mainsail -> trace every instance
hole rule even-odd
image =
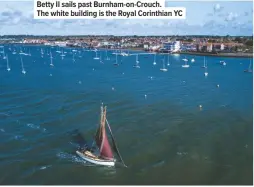
[[[97,146],[100,148],[100,156],[104,158],[105,159],[112,160],[113,158],[113,154],[108,140],[105,127],[106,115],[106,107],[105,107],[103,112],[103,107],[101,107],[101,117],[100,126],[97,131],[95,138]]]

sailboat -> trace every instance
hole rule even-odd
[[[139,64],[138,55],[137,53],[136,58],[136,64],[132,67],[135,68],[140,68]]]
[[[110,60],[110,58],[108,56],[107,50],[105,50],[106,52],[106,60]]]
[[[23,61],[21,55],[20,56],[21,60],[22,72],[24,74],[26,74],[26,72],[23,65]]]
[[[96,57],[94,57],[94,60],[99,60],[100,59],[97,55],[97,50],[94,52],[96,53]]]
[[[41,56],[43,59],[44,52],[42,48],[41,49]]]
[[[6,56],[7,66],[7,71],[10,71],[11,70],[9,64],[8,60],[8,56]]]
[[[4,47],[3,48],[3,58],[4,60],[8,57],[6,57]]]
[[[124,163],[124,162],[117,147],[116,142],[106,116],[106,105],[104,108],[102,103],[101,110],[101,115],[99,127],[98,127],[95,135],[93,145],[95,142],[97,146],[95,150],[91,148],[81,148],[75,152],[80,156],[80,157],[86,161],[97,165],[108,166],[114,166],[117,160],[114,157],[112,149],[110,144],[108,138],[106,131],[106,127],[108,127],[112,141],[114,151],[115,151],[120,159],[121,163],[126,167],[127,167]]]
[[[100,63],[102,63],[103,65],[102,56],[102,51],[100,54]]]
[[[244,72],[252,73],[251,64],[251,59],[249,65],[248,69],[244,70]]]
[[[164,72],[165,72],[169,71],[165,68],[164,58],[163,60],[163,66],[160,70]]]
[[[182,59],[183,61],[187,62],[188,60],[186,57]]]
[[[63,49],[62,50],[62,54],[60,56],[62,57],[62,61],[65,55]]]
[[[204,76],[207,77],[208,75],[208,69],[207,60],[205,66],[206,68],[205,69]]]
[[[50,51],[50,57],[51,61],[50,66],[52,66],[53,68],[54,65],[52,61],[53,57],[52,58],[52,53]]]
[[[154,55],[154,60],[153,65],[156,65],[156,52]]]
[[[169,52],[168,55],[168,59],[167,66],[170,66],[169,57],[170,59]]]
[[[220,64],[224,66],[226,66],[226,62],[224,61],[220,61]]]
[[[204,66],[203,64],[202,68],[207,68],[206,63],[205,56],[204,59]]]
[[[116,62],[114,64],[115,66],[119,66],[117,59],[117,53],[115,54],[116,56]]]
[[[187,65],[188,59],[187,60],[186,58],[182,60],[185,61],[185,64],[181,66],[184,68],[189,68],[189,67],[188,63]]]
[[[74,55],[75,55],[73,51],[73,59],[72,59],[74,63],[75,61]]]

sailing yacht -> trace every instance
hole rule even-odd
[[[186,58],[182,60],[185,61],[185,64],[181,66],[184,68],[189,68],[189,65],[187,64],[188,60]]]
[[[97,50],[94,52],[96,53],[96,57],[94,57],[94,60],[99,60],[100,59],[97,55]]]
[[[156,52],[154,55],[154,60],[153,65],[156,65]]]
[[[204,57],[204,63],[202,67],[200,68],[207,68],[205,56]]]
[[[54,65],[52,61],[53,57],[52,58],[52,53],[50,51],[50,57],[51,61],[50,66],[52,66],[53,68]]]
[[[182,59],[183,61],[187,62],[188,60],[186,57]]]
[[[102,56],[102,51],[100,54],[100,63],[102,63],[103,65]]]
[[[139,64],[138,55],[137,53],[136,58],[136,64],[132,67],[135,68],[140,68]]]
[[[106,105],[104,108],[102,103],[101,110],[101,115],[99,127],[97,128],[95,136],[93,143],[93,146],[96,142],[96,149],[90,148],[87,147],[83,148],[79,148],[76,152],[80,157],[86,161],[97,165],[108,166],[114,166],[117,160],[114,157],[114,156],[107,134],[106,129],[108,129],[110,133],[110,138],[111,136],[113,146],[112,146],[114,150],[120,159],[121,163],[126,167],[127,167],[124,163],[124,162],[117,147],[115,138],[114,137],[110,126],[106,117]]]
[[[220,64],[224,66],[226,66],[226,62],[224,61],[220,61]]]
[[[73,60],[72,58],[73,62],[75,62],[74,53],[73,51]]]
[[[109,56],[108,58],[108,53],[107,52],[109,51],[105,50],[106,52],[106,60],[110,60]]]
[[[163,66],[160,70],[164,72],[165,72],[169,71],[165,68],[164,58],[163,60]]]
[[[244,72],[252,73],[251,63],[251,59],[249,65],[248,69],[244,70]]]
[[[208,67],[207,60],[205,64],[205,69],[204,76],[207,77],[208,75]]]
[[[64,51],[62,49],[62,54],[60,56],[62,57],[62,61],[65,56]]]
[[[43,59],[44,52],[42,48],[41,49],[41,56]]]
[[[9,65],[8,56],[6,56],[7,66],[7,71],[10,71],[11,69]]]
[[[170,59],[169,52],[168,55],[168,59],[167,66],[170,66],[169,57]]]
[[[23,61],[21,55],[20,56],[21,60],[22,72],[24,74],[26,74],[26,72],[24,68]]]
[[[115,66],[119,66],[117,58],[117,53],[115,54],[116,56],[116,62],[114,64]]]
[[[6,57],[4,47],[3,48],[3,58],[4,60],[8,57]]]

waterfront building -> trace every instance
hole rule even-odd
[[[181,42],[180,41],[177,41],[173,42],[167,42],[163,43],[163,48],[168,51],[175,52],[182,50],[181,49]]]

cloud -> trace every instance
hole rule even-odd
[[[206,3],[204,3],[204,13],[200,12],[198,14],[195,8],[186,8],[188,12],[187,20],[153,20],[149,19],[143,20],[86,20],[82,19],[76,20],[41,20],[33,19],[33,2],[0,2],[0,34],[24,34],[47,35],[82,35],[89,34],[132,35],[182,35],[187,34],[191,35],[204,34],[208,35],[210,34],[235,35],[239,33],[242,35],[251,35],[252,33],[251,26],[252,28],[252,22],[248,23],[250,15],[243,12],[248,12],[247,9],[241,10],[237,13],[233,12],[226,13],[225,3],[221,7],[221,4],[216,4],[210,3],[205,9]],[[198,18],[204,16],[204,20]],[[212,13],[206,13],[210,10]],[[240,20],[241,17],[244,20]]]
[[[239,14],[235,13],[230,12],[230,14],[229,12],[225,19],[225,21],[231,22],[229,21],[235,21],[238,16],[238,15]]]
[[[219,12],[224,8],[219,4],[215,4],[214,9],[213,7],[214,11],[215,12]]]

